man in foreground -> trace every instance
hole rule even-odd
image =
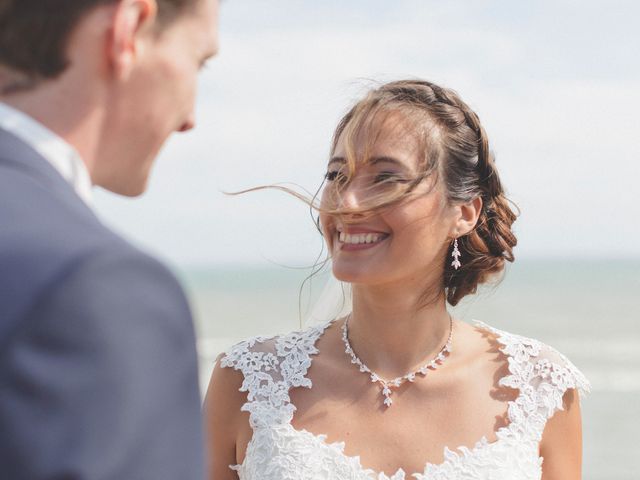
[[[97,185],[118,194],[135,197],[144,191],[152,164],[165,139],[173,132],[193,129],[196,79],[199,69],[217,50],[217,0],[0,0],[0,473],[6,479],[202,479],[204,474],[199,389],[192,319],[183,292],[169,270],[104,227],[91,210],[91,186]]]

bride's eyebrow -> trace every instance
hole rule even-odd
[[[377,156],[369,158],[368,163],[370,165],[374,165],[384,163],[393,165],[401,169],[406,170],[410,170],[407,165],[403,162],[395,158],[388,156]],[[338,164],[341,166],[347,163],[345,158],[340,156],[333,156],[328,163],[327,168],[330,168],[334,164]]]
[[[395,165],[399,167],[404,168],[406,169],[406,165],[401,161],[392,157],[386,156],[379,156],[377,157],[373,157],[369,159],[369,164],[374,165],[380,163],[387,163]]]
[[[345,158],[336,156],[337,157],[332,157],[328,163],[328,167],[335,163],[345,164],[346,162]]]
[[[377,156],[375,157],[371,157],[368,162],[373,165],[384,162],[387,163],[391,163],[403,167],[405,166],[403,162],[395,158],[388,156]],[[346,163],[345,158],[340,156],[333,156],[328,163],[329,166],[333,163]]]

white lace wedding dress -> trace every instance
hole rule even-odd
[[[290,402],[289,390],[296,387],[312,388],[312,382],[305,376],[317,351],[315,343],[331,322],[302,331],[271,338],[258,337],[235,345],[222,358],[221,365],[241,371],[245,379],[240,390],[247,392],[248,400],[241,409],[249,413],[253,435],[242,464],[229,466],[244,480],[318,480],[322,479],[351,480],[403,480],[408,476],[401,468],[391,477],[362,467],[359,457],[345,456],[343,443],[327,443],[325,436],[294,429],[291,423],[295,408]],[[477,321],[476,326],[496,334],[502,352],[507,356],[509,374],[499,380],[500,385],[518,389],[520,395],[508,405],[509,424],[496,432],[497,440],[489,443],[484,436],[473,448],[459,447],[455,451],[444,448],[444,462],[437,464],[426,463],[423,473],[412,474],[418,480],[482,479],[491,480],[540,480],[542,459],[539,455],[539,444],[546,421],[561,407],[563,394],[569,388],[576,388],[581,395],[589,390],[589,383],[583,375],[566,357],[541,342],[499,330]]]

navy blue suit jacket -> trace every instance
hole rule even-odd
[[[16,137],[0,129],[0,478],[14,480],[137,480],[202,480],[204,476],[201,414],[193,324],[186,299],[177,281],[159,262],[136,249],[103,225],[56,170],[42,157]]]

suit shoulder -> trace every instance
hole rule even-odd
[[[77,293],[81,291],[89,298],[106,295],[127,297],[134,293],[155,296],[158,306],[165,305],[169,299],[183,311],[188,310],[182,290],[173,274],[160,262],[132,245],[101,223],[89,209],[76,198],[74,203],[62,202],[53,195],[48,199],[56,205],[40,210],[26,209],[25,214],[14,222],[3,223],[11,226],[0,234],[0,317],[4,318],[0,325],[0,339],[40,303],[52,295],[72,294],[70,284]],[[8,215],[5,207],[0,213],[0,220]],[[101,289],[91,291],[90,286]],[[144,302],[132,306],[145,306]],[[83,299],[76,294],[78,301]]]
[[[151,303],[157,306],[161,306],[168,302],[173,302],[177,299],[186,304],[182,288],[176,278],[166,266],[151,256],[140,251],[134,247],[123,242],[110,244],[94,251],[89,255],[77,258],[62,272],[50,290],[54,292],[66,291],[70,295],[76,296],[79,303],[85,298],[101,297],[106,298],[113,297],[114,301],[118,297],[131,299],[133,307],[143,306]],[[134,302],[135,297],[138,301]]]

